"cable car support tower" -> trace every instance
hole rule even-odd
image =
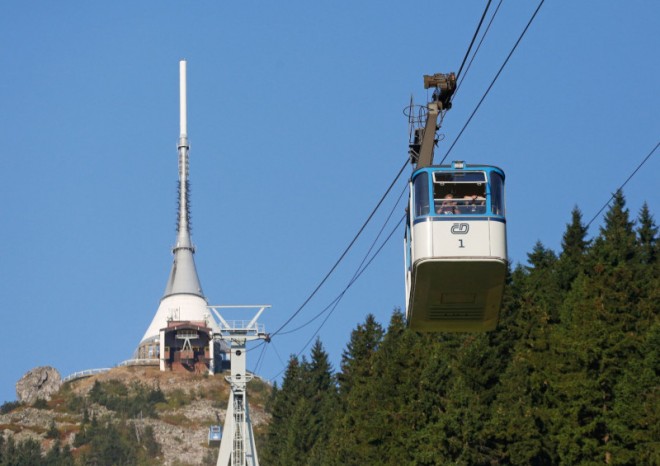
[[[248,374],[246,368],[246,343],[260,339],[268,342],[270,339],[263,325],[256,322],[264,310],[271,307],[270,305],[242,305],[240,306],[208,306],[218,319],[220,326],[220,334],[213,336],[219,340],[223,340],[230,346],[231,362],[231,375],[225,377],[231,388],[217,463],[217,466],[259,466],[253,430],[250,418],[247,397],[247,383],[253,378],[253,374]],[[219,311],[229,309],[259,309],[251,320],[225,320]]]

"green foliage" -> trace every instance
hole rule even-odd
[[[282,388],[274,387],[269,406],[273,420],[267,435],[267,439],[263,454],[264,463],[276,465],[318,465],[325,454],[329,432],[326,426],[331,425],[337,404],[337,387],[328,356],[318,339],[312,349],[310,363],[304,357],[301,363],[295,355],[290,358]]]
[[[644,264],[653,264],[657,262],[658,256],[658,243],[657,239],[658,229],[649,211],[648,204],[644,203],[639,216],[639,226],[637,230],[637,239],[640,261]]]
[[[339,389],[342,394],[346,394],[350,393],[351,389],[365,382],[373,373],[373,356],[376,352],[382,340],[384,333],[382,326],[377,322],[372,314],[368,314],[364,324],[361,324],[352,332],[351,337],[346,349],[342,354],[341,371],[338,375]]]
[[[564,290],[569,290],[574,280],[583,269],[584,263],[584,256],[589,243],[586,239],[587,229],[582,222],[582,214],[578,207],[575,207],[572,212],[572,219],[570,224],[568,224],[562,239],[562,251],[560,255],[557,270],[559,286]]]
[[[24,404],[19,401],[7,401],[0,406],[0,415],[5,414],[7,414],[20,407]]]
[[[110,421],[98,422],[93,417],[91,422],[84,427],[76,438],[75,447],[87,446],[76,464],[83,465],[128,465],[157,464],[161,453],[160,445],[156,442],[152,426],[144,426],[140,423],[122,421],[117,424]]]
[[[53,446],[46,454],[43,458],[41,464],[44,466],[69,466],[74,464],[74,459],[70,449],[68,446],[62,446],[59,440],[56,440]]]
[[[38,398],[33,402],[32,407],[38,409],[47,409],[48,407],[48,403],[45,399],[41,398]]]
[[[553,465],[558,464],[660,464],[660,274],[658,270],[658,230],[646,204],[636,222],[630,219],[623,195],[618,192],[597,236],[588,241],[580,210],[575,208],[562,239],[562,250],[558,255],[539,242],[528,255],[528,265],[515,267],[508,276],[498,330],[485,334],[418,334],[406,328],[403,314],[395,309],[386,332],[371,315],[354,330],[344,352],[334,385],[329,364],[324,364],[319,342],[311,354],[311,362],[291,357],[281,388],[275,388],[269,404],[272,415],[263,456],[265,464],[324,465],[401,464]],[[329,399],[333,409],[323,411]]]
[[[121,414],[129,418],[143,417],[157,417],[156,408],[156,403],[161,403],[166,401],[165,397],[160,387],[150,388],[138,383],[132,384],[130,388],[126,386],[121,382],[117,380],[110,380],[102,383],[96,380],[89,394],[89,400]]]
[[[167,403],[170,408],[177,408],[182,407],[190,403],[190,398],[184,390],[179,388],[176,388],[170,392],[168,396]]]
[[[58,439],[59,437],[59,431],[56,426],[54,421],[52,419],[48,430],[46,433],[46,438],[53,439]]]
[[[40,452],[40,445],[38,441],[31,439],[26,439],[16,444],[11,436],[9,439],[0,443],[0,466],[42,466],[44,462]]]

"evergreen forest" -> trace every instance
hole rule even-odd
[[[290,357],[282,383],[274,389],[268,405],[272,418],[259,458],[264,465],[575,465],[579,464],[660,465],[660,323],[658,315],[660,299],[658,230],[646,203],[636,219],[631,219],[623,194],[617,191],[597,236],[589,239],[578,207],[574,209],[564,232],[559,254],[538,242],[528,256],[528,264],[511,268],[497,331],[477,334],[420,334],[407,329],[402,311],[395,309],[386,328],[370,315],[352,331],[336,372],[318,339],[308,357]]]

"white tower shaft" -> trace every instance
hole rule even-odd
[[[190,233],[189,219],[190,219],[188,190],[189,186],[188,176],[189,162],[189,148],[187,136],[187,79],[186,74],[187,70],[186,61],[182,60],[180,64],[180,135],[178,143],[179,165],[179,204],[177,242],[175,247],[175,251],[180,248],[193,249]]]
[[[185,60],[181,60],[179,64],[180,88],[180,138],[187,138],[187,70],[187,63]]]

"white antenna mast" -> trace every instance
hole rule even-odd
[[[187,141],[187,84],[186,79],[187,63],[185,60],[181,60],[179,64],[180,78],[180,138]]]
[[[188,158],[188,154],[189,148],[187,134],[187,84],[186,80],[187,68],[187,63],[184,59],[179,62],[180,80],[180,135],[178,143],[179,159],[179,207],[178,232],[176,248],[186,248],[194,251],[190,235],[190,231],[189,218],[190,220],[188,189],[188,171],[189,167]]]

